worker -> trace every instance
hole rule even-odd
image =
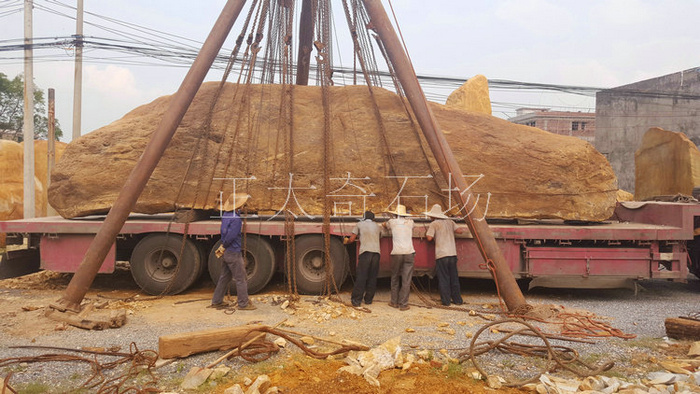
[[[438,204],[434,204],[429,212],[425,212],[425,215],[431,218],[431,222],[426,233],[426,238],[429,242],[435,240],[435,247],[436,269],[438,280],[438,287],[442,305],[449,306],[451,302],[457,305],[463,304],[461,293],[457,268],[457,256],[454,232],[461,232],[453,221],[448,218],[443,212],[442,207]]]
[[[221,273],[217,282],[210,307],[218,309],[224,309],[230,306],[223,301],[224,297],[228,290],[231,279],[233,277],[236,287],[238,310],[252,310],[257,309],[250,301],[248,297],[247,286],[247,276],[245,268],[245,264],[242,255],[242,238],[241,234],[242,226],[242,221],[237,210],[246,203],[249,197],[247,194],[243,195],[236,195],[232,194],[222,206],[221,239],[223,249],[223,257]]]
[[[393,244],[391,254],[391,298],[389,306],[405,311],[409,309],[408,301],[414,266],[415,254],[412,240],[412,236],[414,224],[413,220],[409,219],[404,205],[397,204],[396,211],[388,211],[394,217],[381,225],[391,231]]]
[[[356,279],[351,296],[351,302],[354,307],[359,307],[363,299],[366,305],[372,304],[373,299],[376,291],[376,285],[379,268],[380,252],[380,238],[381,230],[378,224],[374,221],[375,215],[370,211],[364,212],[362,220],[357,223],[353,229],[350,237],[344,239],[344,244],[354,243],[359,235],[360,243],[358,261],[356,271]]]

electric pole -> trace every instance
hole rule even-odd
[[[76,34],[75,35],[75,63],[74,86],[73,119],[72,138],[73,142],[81,136],[81,117],[82,95],[82,62],[83,40],[83,0],[77,0]]]
[[[23,217],[27,219],[35,217],[34,151],[34,100],[33,77],[33,39],[32,16],[33,0],[25,0],[24,5],[24,108],[23,134],[24,148],[23,173]]]

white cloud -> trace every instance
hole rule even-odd
[[[89,65],[85,67],[84,89],[95,93],[107,95],[115,99],[133,100],[141,97],[143,93],[136,87],[136,79],[130,70],[122,67],[111,65],[104,67]]]

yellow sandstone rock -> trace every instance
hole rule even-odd
[[[446,101],[446,105],[452,108],[492,115],[492,111],[487,78],[482,75],[476,75],[468,80],[459,88],[452,92]]]
[[[324,198],[324,168],[328,168],[331,179],[327,196],[338,214],[346,214],[352,202],[352,214],[359,215],[365,207],[378,213],[394,206],[401,191],[401,202],[412,212],[423,212],[436,202],[456,213],[459,207],[448,196],[449,184],[442,175],[416,123],[409,119],[400,97],[384,89],[373,89],[381,115],[384,134],[375,115],[374,104],[366,86],[330,87],[330,133],[325,140],[321,88],[313,86],[294,86],[289,97],[281,85],[225,85],[211,118],[211,130],[205,133],[209,110],[218,82],[211,82],[202,86],[133,210],[142,213],[168,212],[180,207],[218,209],[219,193],[231,193],[234,178],[238,179],[236,191],[251,194],[247,209],[268,214],[288,209],[297,214],[322,215]],[[490,116],[432,103],[431,107],[456,158],[482,210],[494,218],[557,218],[575,220],[605,220],[613,213],[618,186],[613,171],[606,159],[588,143],[576,138],[557,135]],[[49,192],[50,203],[63,217],[75,217],[108,211],[172,99],[167,96],[133,110],[121,119],[73,141],[58,164]],[[293,97],[293,117],[292,121],[280,115],[280,102]],[[328,156],[324,160],[324,140],[329,144]]]
[[[23,203],[24,199],[23,168],[23,145],[13,141],[7,140],[0,140],[0,220],[11,220],[23,218],[24,214]],[[35,210],[38,216],[45,210],[46,204],[46,198],[42,181],[39,177],[35,176]]]
[[[665,130],[660,128],[651,128],[643,135],[641,146],[635,153],[635,199],[640,201],[654,196],[683,194],[691,196],[694,187],[700,186],[700,152],[694,143],[687,138],[683,133]]]

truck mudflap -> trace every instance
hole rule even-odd
[[[635,281],[647,279],[664,279],[685,282],[689,273],[687,263],[688,256],[683,242],[665,246],[665,252],[659,252],[659,244],[653,243],[645,247],[536,247],[526,246],[524,249],[526,273],[533,279],[528,287],[577,288],[635,288]]]
[[[16,277],[39,271],[40,259],[39,250],[35,248],[30,248],[28,249],[21,249],[4,252],[0,257],[0,279],[4,279]]]

